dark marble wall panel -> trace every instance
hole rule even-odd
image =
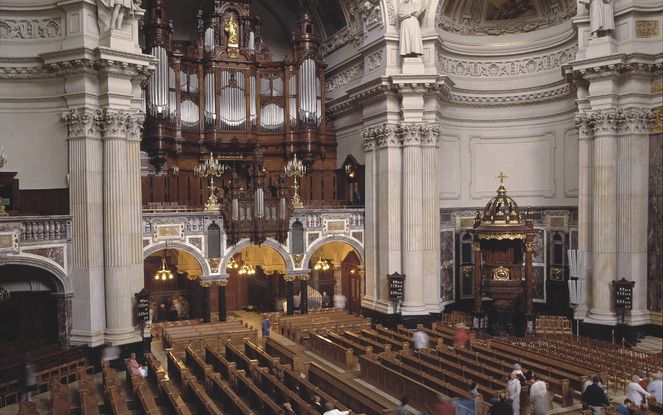
[[[533,269],[533,298],[537,300],[545,300],[545,290],[544,267],[539,266],[535,266]]]
[[[545,243],[544,230],[538,230],[535,235],[534,240],[533,263],[542,264],[545,260]]]
[[[454,287],[454,229],[440,232],[440,263],[442,268],[441,275],[441,297],[443,302],[453,301],[455,292]]]
[[[649,167],[649,204],[648,243],[648,309],[654,311],[659,311],[663,310],[663,292],[662,288],[663,284],[663,133],[659,133],[650,135],[649,156],[650,154]]]

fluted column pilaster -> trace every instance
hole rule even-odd
[[[136,214],[136,206],[131,187],[135,184],[129,170],[133,163],[129,148],[128,136],[131,125],[131,115],[122,111],[112,111],[108,110],[103,112],[102,119],[103,124],[104,168],[103,188],[104,204],[104,242],[106,302],[106,340],[113,344],[127,343],[138,339],[133,322],[133,313],[129,312],[133,307],[133,296],[138,285],[137,279],[143,280],[142,267],[135,263],[136,255],[131,226]]]
[[[104,288],[103,211],[103,183],[102,179],[103,149],[100,133],[98,115],[95,111],[79,108],[64,113],[63,117],[68,129],[69,175],[69,201],[72,218],[72,253],[71,276],[75,295],[71,300],[72,313],[71,344],[103,345],[106,318]]]
[[[618,140],[617,190],[618,202],[618,220],[617,275],[618,279],[624,278],[635,282],[633,293],[632,310],[628,313],[627,322],[632,325],[643,325],[649,323],[649,313],[647,309],[647,239],[648,217],[649,155],[649,143],[648,128],[651,117],[649,110],[637,109],[630,109],[624,112],[624,120],[622,134]]]
[[[441,299],[440,242],[439,188],[438,184],[439,160],[439,149],[438,145],[439,129],[436,125],[425,127],[422,142],[422,210],[423,229],[422,234],[423,250],[424,302],[428,313],[440,313],[443,307]]]
[[[592,249],[592,203],[593,129],[589,115],[585,112],[576,115],[576,125],[578,129],[579,141],[579,181],[578,204],[578,245],[577,250],[589,254]],[[591,284],[588,283],[588,274],[591,263],[591,255],[584,269],[580,270],[580,274],[581,279],[584,283],[585,297],[583,303],[578,305],[576,309],[576,318],[584,318],[588,311],[588,299],[591,298]]]
[[[378,295],[378,288],[376,280],[377,274],[376,235],[377,205],[376,201],[377,195],[376,182],[377,184],[376,169],[375,136],[369,133],[369,129],[365,129],[361,132],[363,140],[363,148],[365,155],[365,188],[364,243],[364,250],[365,254],[364,259],[366,294],[362,300],[363,306],[370,307],[371,303],[377,299]]]
[[[421,124],[401,124],[403,146],[402,177],[403,182],[402,217],[402,260],[403,272],[406,276],[404,287],[404,298],[402,309],[403,315],[419,315],[428,313],[424,304],[424,287],[423,244],[422,235],[423,231],[422,158],[422,149],[421,145],[422,137],[425,133],[424,128]]]
[[[588,318],[588,322],[607,325],[613,325],[617,323],[611,302],[605,300],[611,298],[611,282],[617,278],[617,140],[617,132],[621,119],[619,112],[612,110],[592,111],[592,117],[595,135],[593,151],[594,155],[592,212],[593,216],[592,241],[593,252],[592,261],[592,303]]]

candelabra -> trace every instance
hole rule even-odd
[[[7,161],[7,155],[4,149],[4,146],[0,146],[0,168],[4,167]],[[7,211],[6,213],[4,203],[1,197],[0,198],[0,216],[8,216]]]
[[[205,160],[198,166],[194,169],[194,173],[202,177],[209,177],[209,188],[210,194],[207,202],[205,205],[205,211],[216,211],[220,210],[219,202],[215,194],[214,177],[221,177],[224,172],[227,168],[227,166],[221,163],[218,159],[214,159],[213,153],[210,153],[209,159]]]
[[[292,206],[294,208],[303,208],[303,204],[300,197],[299,192],[299,179],[306,174],[306,169],[304,165],[301,160],[298,160],[296,154],[295,154],[294,158],[288,162],[284,168],[284,172],[290,177],[294,177],[293,189]]]

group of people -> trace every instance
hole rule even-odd
[[[333,402],[326,402],[323,406],[321,398],[319,395],[313,395],[310,402],[311,406],[321,415],[349,415],[352,411],[350,410],[342,411],[334,407]],[[285,402],[280,406],[282,406],[284,415],[297,415],[292,406],[291,402]]]

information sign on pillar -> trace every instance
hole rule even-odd
[[[136,294],[137,308],[137,317],[138,323],[142,325],[149,320],[149,294],[144,288],[138,293]]]
[[[612,283],[614,290],[614,305],[616,310],[623,310],[621,311],[632,310],[633,288],[636,282],[627,280],[623,278],[617,281],[613,281]]]
[[[389,293],[389,298],[391,302],[402,302],[404,297],[404,283],[405,275],[397,272],[392,273],[394,274],[387,275],[388,279]]]

